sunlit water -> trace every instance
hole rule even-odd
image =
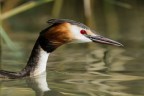
[[[0,96],[144,96],[144,76],[143,72],[144,68],[143,64],[144,60],[143,61],[144,49],[133,48],[126,46],[122,48],[111,46],[104,46],[99,44],[89,43],[83,44],[71,44],[63,46],[58,49],[53,53],[51,55],[48,62],[47,70],[46,75],[42,75],[37,77],[12,80],[6,80],[0,79]],[[18,42],[18,45],[23,45],[19,49],[19,51],[11,51],[4,46],[3,49],[2,62],[1,67],[6,70],[17,71],[21,70],[25,65],[31,50],[34,43],[34,39],[24,40],[26,43],[22,43],[22,40]],[[22,49],[25,52],[21,52]]]

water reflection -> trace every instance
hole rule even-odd
[[[57,80],[56,77],[51,78],[51,83],[54,83],[50,85],[52,86],[51,87],[62,92],[63,93],[67,94],[67,96],[138,96],[142,95],[142,88],[141,91],[139,89],[138,91],[136,87],[140,88],[144,87],[143,85],[139,85],[138,82],[144,80],[144,78],[139,76],[133,76],[122,73],[105,72],[101,72],[85,73],[62,73],[64,74],[56,72],[55,74],[61,75],[65,78],[62,79],[57,77]],[[131,84],[127,84],[127,82],[131,82]],[[135,95],[134,93],[133,89],[134,91],[135,89]],[[144,82],[140,82],[143,84]]]
[[[46,72],[41,75],[34,77],[27,78],[26,81],[29,87],[33,89],[34,90],[36,95],[34,96],[65,96],[63,94],[57,91],[51,90],[48,86],[48,84],[46,78]]]
[[[14,96],[18,95],[23,96],[143,96],[144,88],[144,81],[143,74],[141,73],[136,73],[140,75],[139,76],[133,75],[135,73],[127,72],[97,72],[93,70],[86,72],[81,72],[81,70],[76,70],[76,72],[75,73],[68,71],[70,72],[62,71],[56,71],[52,69],[49,69],[47,79],[46,77],[46,73],[36,77],[31,77],[22,79],[12,80],[1,80],[1,91],[0,95],[3,96],[7,95],[8,96]]]
[[[43,93],[50,90],[47,83],[46,78],[46,72],[44,73],[43,74],[36,77],[33,77],[26,79],[28,86],[33,89],[36,93],[37,95],[35,96],[42,96],[42,94],[45,94]]]
[[[36,77],[30,77],[19,80],[2,80],[1,78],[1,85],[5,84],[8,86],[3,86],[1,90],[2,90],[0,94],[0,96],[6,96],[4,95],[13,96],[17,95],[24,96],[31,96],[31,95],[33,96],[65,96],[65,95],[57,91],[53,90],[51,90],[48,86],[48,84],[46,78],[46,72],[44,73],[43,74]],[[23,88],[21,85],[21,87],[14,84],[21,82],[22,80],[22,82],[27,84],[27,87],[23,86]],[[32,93],[30,89],[31,88],[35,93],[35,95],[34,94],[32,95]],[[9,84],[6,84],[7,83]],[[5,92],[6,91],[8,92]]]
[[[24,96],[143,96],[144,92],[144,75],[142,70],[144,70],[143,63],[143,56],[144,52],[142,48],[137,50],[131,48],[129,49],[123,48],[107,47],[103,46],[93,45],[93,43],[87,44],[73,44],[64,46],[60,48],[52,54],[49,59],[46,73],[36,77],[32,77],[28,78],[13,80],[0,80],[0,96],[17,96],[15,95]],[[12,59],[8,62],[5,58],[2,62],[2,68],[7,69],[19,71],[24,65],[25,67],[26,58],[29,56],[24,57],[19,55],[17,62],[13,62]],[[2,58],[13,57],[14,53],[10,52],[5,49],[7,54]],[[24,58],[25,61],[22,61]]]

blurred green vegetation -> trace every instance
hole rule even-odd
[[[12,33],[17,32],[36,32],[40,31],[43,27],[48,26],[44,24],[48,19],[53,18],[62,18],[73,19],[80,22],[84,23],[90,27],[95,30],[96,28],[102,34],[109,35],[109,37],[116,39],[121,39],[125,33],[125,37],[129,36],[129,34],[134,34],[130,36],[130,38],[134,38],[133,36],[137,30],[135,29],[139,30],[136,35],[141,38],[143,34],[142,30],[143,22],[138,22],[143,20],[144,15],[143,14],[144,9],[143,4],[144,6],[144,1],[142,0],[132,0],[134,1],[128,0],[1,0],[1,10],[2,14],[0,17],[1,25],[1,31],[0,33],[2,38],[1,42],[4,41],[6,45],[7,44],[9,48],[14,49],[14,45],[11,38]],[[137,24],[133,23],[137,21]],[[3,43],[0,43],[1,47]]]
[[[9,48],[13,50],[17,48],[15,46],[14,44],[4,30],[3,25],[2,27],[3,23],[2,22],[6,19],[7,19],[15,15],[20,14],[20,13],[28,10],[35,7],[45,3],[47,3],[53,0],[39,0],[26,2],[23,4],[16,7],[16,5],[20,3],[20,0],[14,0],[16,1],[9,0],[5,0],[7,1],[1,1],[1,7],[0,9],[2,12],[0,19],[0,30],[1,28],[0,33],[1,37],[5,42],[8,46]],[[2,46],[2,43],[0,43],[0,46]],[[14,5],[11,5],[12,4]]]

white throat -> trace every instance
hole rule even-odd
[[[44,73],[46,70],[47,63],[48,59],[48,57],[50,53],[48,53],[41,48],[40,49],[39,56],[37,62],[37,64],[32,74],[30,75],[34,76]]]

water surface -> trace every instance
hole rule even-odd
[[[106,46],[98,44],[90,43],[82,43],[78,44],[69,44],[61,47],[51,54],[48,62],[46,75],[44,75],[32,78],[28,78],[12,80],[1,80],[0,84],[1,86],[0,96],[14,96],[18,95],[23,96],[144,96],[144,86],[143,69],[144,71],[143,62],[143,56],[144,52],[142,48],[137,49],[133,48],[130,48],[127,46],[120,48],[112,46]],[[33,46],[34,42],[33,38],[28,38],[26,44],[19,41],[18,44],[23,44],[20,51],[15,52],[3,47],[2,69],[14,71],[18,71],[24,67],[26,63],[28,57],[30,53],[31,47]],[[28,54],[23,54],[20,52],[23,48],[27,50],[23,50]],[[45,87],[49,91],[44,91]],[[41,87],[38,85],[42,85]]]

